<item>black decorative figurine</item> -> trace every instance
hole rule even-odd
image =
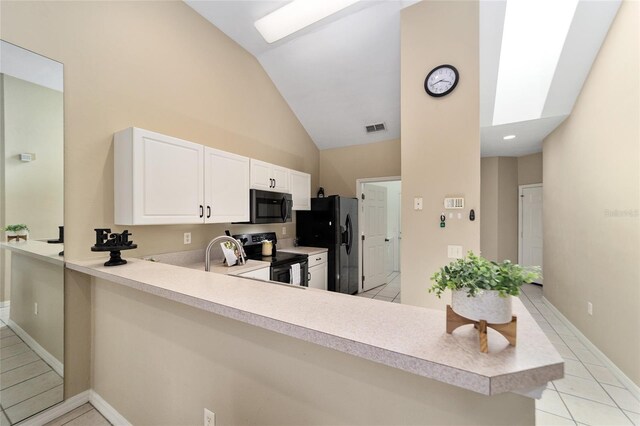
[[[103,266],[116,266],[125,264],[128,262],[121,258],[121,250],[128,250],[137,248],[137,245],[128,239],[132,234],[125,230],[122,234],[115,233],[111,233],[111,229],[105,228],[96,228],[96,241],[95,246],[91,247],[91,251],[110,251],[110,259]]]

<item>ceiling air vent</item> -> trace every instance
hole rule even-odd
[[[376,123],[378,124],[374,124],[365,126],[366,132],[368,133],[372,133],[386,130],[385,124],[383,123]]]

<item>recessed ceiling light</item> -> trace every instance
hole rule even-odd
[[[493,125],[537,119],[541,116],[563,47],[578,4],[578,0],[561,0],[556,1],[542,0],[507,0],[506,7],[493,118]]]
[[[254,23],[256,28],[268,43],[272,43],[281,39],[347,7],[360,0],[295,0],[291,2],[260,19]]]
[[[508,135],[503,137],[504,140],[511,140],[516,138],[516,135]]]

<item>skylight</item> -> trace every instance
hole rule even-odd
[[[360,0],[295,0],[291,2],[260,19],[254,23],[256,28],[268,43],[272,43],[281,39],[345,8],[355,3]]]
[[[517,122],[541,118],[542,113],[547,96],[563,46],[579,0],[507,0],[506,9],[493,118],[493,125]]]

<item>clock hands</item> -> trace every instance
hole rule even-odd
[[[431,86],[429,87],[433,87],[437,84],[445,82],[446,83],[451,83],[451,82],[447,80],[442,79],[440,80],[439,80],[433,83],[429,84]]]

